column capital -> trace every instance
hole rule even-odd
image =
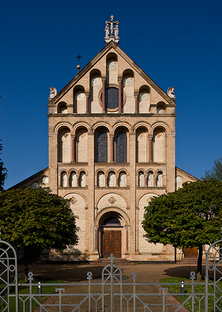
[[[102,82],[106,82],[106,77],[102,76],[104,77],[100,77],[102,78]]]
[[[153,138],[153,134],[148,134],[148,138],[151,139]]]
[[[118,82],[122,82],[122,75],[118,75]]]
[[[86,97],[89,97],[90,93],[91,92],[85,92]]]
[[[138,97],[139,95],[139,91],[134,91],[134,97]]]

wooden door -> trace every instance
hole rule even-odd
[[[112,253],[115,258],[121,258],[121,231],[105,231],[103,232],[102,241],[102,254],[103,258],[109,258]]]
[[[190,248],[192,247],[188,248],[184,248],[183,250],[184,254],[184,258],[194,258],[198,257],[198,249],[194,247]]]

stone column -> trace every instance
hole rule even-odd
[[[125,230],[126,230],[126,253],[128,253],[129,249],[129,233],[128,232],[129,230],[127,226]]]
[[[102,78],[102,86],[103,90],[102,97],[102,113],[105,113],[106,109],[105,108],[105,88],[106,78]]]
[[[138,102],[139,92],[134,92],[135,102],[135,113],[138,113]]]
[[[89,92],[87,92],[85,93],[86,97],[86,113],[89,113]]]
[[[105,176],[105,187],[108,187],[108,178],[109,177]]]
[[[97,255],[99,251],[99,247],[98,234],[98,227],[96,227],[94,228],[95,242],[95,246],[94,251]]]
[[[154,187],[158,186],[157,185],[157,176],[154,176],[153,179]]]
[[[116,187],[120,186],[119,185],[119,178],[120,177],[116,176]]]
[[[146,188],[147,184],[148,179],[146,174],[144,177],[144,185]]]
[[[149,135],[148,138],[149,136],[149,162],[152,162],[153,160],[153,135]]]
[[[114,160],[114,136],[112,135],[110,135],[110,162],[113,162]]]
[[[122,111],[122,77],[118,77],[119,87],[119,110],[118,108],[120,114]]]
[[[75,162],[76,158],[75,157],[76,152],[75,145],[75,135],[70,136],[72,137],[72,162]]]

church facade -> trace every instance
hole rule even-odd
[[[141,223],[143,221],[144,207],[148,205],[151,198],[167,192],[173,192],[185,182],[195,181],[195,178],[175,166],[175,110],[176,106],[173,88],[169,88],[167,94],[138,66],[130,58],[119,46],[118,23],[111,17],[110,21],[106,22],[105,37],[106,46],[57,94],[55,89],[51,87],[48,108],[49,132],[49,167],[20,183],[15,187],[25,187],[29,185],[36,187],[49,187],[55,193],[65,198],[71,198],[71,210],[78,217],[77,221],[79,241],[78,245],[69,247],[62,253],[55,251],[50,252],[51,259],[62,260],[95,260],[102,257],[106,258],[112,254],[118,258],[141,261],[164,260],[173,260],[174,254],[173,247],[150,243],[143,237],[144,233]]]

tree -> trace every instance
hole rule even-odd
[[[69,206],[69,200],[63,198],[57,195],[51,193],[50,189],[38,189],[28,188],[24,190],[19,189],[4,191],[0,194],[0,216],[1,238],[2,239],[10,243],[16,248],[20,247],[24,247],[24,262],[26,276],[28,272],[26,247],[31,247],[39,250],[53,248],[61,250],[65,249],[69,244],[73,245],[78,242],[77,231],[75,220],[76,218],[73,214]]]
[[[201,180],[187,184],[183,184],[183,188],[171,193],[164,194],[151,200],[149,206],[145,207],[145,212],[143,224],[143,227],[146,233],[145,237],[147,237],[150,242],[156,243],[171,244],[175,247],[198,247],[199,249],[197,272],[201,274],[202,260],[202,244],[210,244],[221,238],[222,210],[222,182],[214,180]]]
[[[214,167],[213,165],[212,169],[205,171],[205,177],[207,180],[212,179],[222,181],[222,158],[219,158],[214,161]]]
[[[4,184],[6,177],[7,179],[7,170],[4,166],[4,163],[0,157],[0,193],[3,189]],[[2,154],[1,152],[3,149],[1,142],[0,144],[0,155]],[[0,142],[2,141],[1,139]]]

